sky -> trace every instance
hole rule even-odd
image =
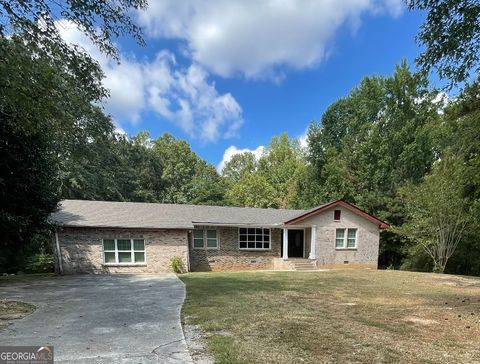
[[[231,156],[239,152],[249,150],[259,155],[272,137],[285,132],[304,141],[309,122],[318,121],[327,107],[336,100],[347,95],[366,75],[390,75],[403,58],[414,68],[414,60],[421,50],[415,42],[415,37],[424,20],[425,14],[407,11],[402,0],[271,0],[267,1],[241,0],[151,0],[147,10],[131,14],[144,33],[146,47],[141,47],[129,38],[116,39],[116,43],[121,55],[120,64],[105,57],[72,23],[58,22],[59,31],[67,42],[79,44],[99,62],[105,73],[104,85],[110,89],[110,98],[104,102],[105,109],[112,117],[118,129],[130,135],[147,130],[153,139],[165,132],[188,141],[197,154],[220,169]]]

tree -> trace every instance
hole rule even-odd
[[[456,156],[446,155],[443,160],[437,162],[429,175],[419,184],[406,186],[402,191],[405,203],[407,215],[407,220],[398,231],[403,235],[420,245],[433,261],[435,272],[443,273],[448,262],[460,242],[469,219],[468,205],[462,193],[461,172],[462,168],[460,159]]]
[[[264,152],[258,162],[258,173],[263,176],[274,190],[280,207],[287,208],[291,206],[291,200],[295,191],[295,179],[298,175],[297,171],[305,164],[305,160],[303,156],[298,139],[290,139],[287,133],[284,133],[279,136],[272,137],[270,144],[266,147]]]
[[[401,226],[405,215],[403,204],[398,194],[399,189],[408,182],[419,183],[430,170],[432,163],[439,155],[439,148],[436,144],[436,131],[441,125],[439,110],[440,105],[434,101],[438,91],[429,89],[427,79],[422,75],[412,73],[405,61],[395,68],[395,72],[387,77],[365,77],[356,88],[352,90],[348,96],[332,104],[322,116],[321,123],[311,123],[308,133],[308,147],[307,159],[314,169],[315,181],[319,186],[317,194],[321,203],[340,198],[348,200],[393,225]],[[382,233],[381,246],[381,261],[388,266],[392,264],[400,265],[406,251],[405,239],[393,233]]]
[[[113,127],[111,121],[98,106],[109,93],[102,85],[103,72],[94,60],[80,48],[66,44],[59,34],[57,20],[66,20],[75,24],[107,55],[117,56],[113,40],[118,35],[130,34],[141,43],[142,39],[139,30],[130,19],[129,10],[146,7],[145,0],[121,0],[113,2],[99,2],[91,0],[57,2],[42,0],[13,1],[0,0],[0,117],[2,124],[0,131],[0,147],[2,151],[2,170],[0,174],[0,220],[2,235],[0,243],[2,260],[1,271],[15,271],[22,268],[25,256],[39,249],[42,241],[47,241],[47,217],[55,208],[62,195],[76,194],[85,185],[94,186],[97,178],[97,186],[102,186],[102,182],[111,180],[109,174],[100,177],[94,174],[88,162],[89,158],[101,155],[102,143],[111,139]]]
[[[273,207],[278,207],[278,201],[275,189],[271,186],[266,178],[258,173],[254,173],[250,174],[243,174],[239,181],[232,186],[227,192],[227,198],[233,205],[241,206],[262,208]]]
[[[132,20],[129,14],[132,9],[138,10],[147,8],[147,0],[118,0],[114,2],[107,2],[92,0],[83,0],[79,1],[73,0],[60,1],[38,0],[0,0],[0,36],[5,37],[14,33],[21,34],[24,41],[34,44],[39,44],[47,53],[53,50],[62,51],[68,58],[77,56],[75,48],[71,48],[64,42],[59,33],[57,22],[61,20],[72,22],[99,47],[102,52],[110,56],[118,56],[116,48],[113,42],[114,38],[123,35],[131,35],[138,43],[143,44],[141,30]]]
[[[470,222],[467,226],[463,237],[450,261],[445,271],[459,274],[480,275],[480,243],[478,238],[480,229],[480,222],[478,218],[480,214],[480,142],[480,87],[480,79],[465,87],[456,100],[452,101],[445,110],[445,119],[441,142],[441,148],[458,156],[461,160],[462,165],[460,179],[462,193],[470,210]]]
[[[423,72],[427,75],[434,67],[438,72],[439,76],[444,79],[449,79],[449,87],[467,80],[473,72],[477,74],[480,70],[480,3],[476,0],[406,0],[410,10],[420,10],[428,12],[426,21],[422,26],[417,37],[418,41],[425,49],[416,60]]]
[[[160,176],[164,183],[161,200],[162,202],[179,203],[185,203],[189,202],[189,197],[191,185],[190,184],[191,179],[195,176],[198,164],[202,162],[198,156],[192,151],[188,143],[182,140],[175,139],[172,135],[166,133],[153,141],[153,149],[156,155],[160,160],[163,166],[162,176]]]
[[[308,160],[315,169],[318,183],[323,186],[323,200],[345,198],[359,205],[370,212],[385,218],[389,218],[390,205],[395,204],[396,192],[407,180],[418,181],[428,172],[436,154],[431,131],[439,121],[438,105],[433,101],[437,93],[428,89],[428,83],[425,77],[413,74],[406,63],[402,62],[389,77],[367,77],[362,80],[359,86],[353,89],[349,96],[332,104],[322,117],[321,123],[311,123],[308,133]]]
[[[199,161],[195,168],[195,173],[188,184],[187,189],[188,202],[194,204],[223,205],[224,203],[226,187],[224,179],[221,178],[213,165],[208,164],[204,161]]]
[[[61,61],[63,54],[52,54],[48,57],[41,54],[32,55],[31,50],[20,37],[13,35],[10,39],[0,38],[0,87],[2,91],[0,99],[0,117],[2,126],[0,130],[0,143],[2,151],[2,168],[0,172],[0,211],[1,231],[10,232],[1,236],[2,256],[10,257],[0,269],[11,271],[21,268],[22,260],[34,241],[34,237],[45,232],[47,224],[47,217],[55,208],[61,196],[62,184],[62,163],[73,157],[78,149],[100,134],[108,133],[113,127],[109,119],[105,117],[95,103],[99,102],[104,93],[96,87],[100,84],[100,70],[93,63],[91,68],[83,70],[93,82],[88,88]]]
[[[222,176],[226,178],[229,182],[234,183],[238,182],[244,173],[252,173],[256,171],[258,167],[256,158],[254,154],[250,152],[246,152],[233,155],[231,159],[226,163],[221,172]]]

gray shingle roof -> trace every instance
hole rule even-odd
[[[280,224],[304,213],[305,210],[268,209],[233,207],[177,204],[119,202],[76,200],[63,200],[58,211],[50,216],[50,220],[54,223],[61,226],[129,228],[166,228],[191,229],[195,225],[207,224],[228,225],[254,225],[271,226]]]

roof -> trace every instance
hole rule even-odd
[[[272,209],[198,205],[151,203],[98,201],[80,200],[63,200],[60,204],[58,211],[50,215],[50,221],[58,226],[83,227],[133,228],[150,229],[191,229],[196,225],[253,226],[276,226],[297,223],[311,216],[322,212],[335,206],[342,206],[378,224],[379,228],[388,228],[387,224],[358,208],[341,200],[336,200],[309,210]]]
[[[51,215],[50,219],[53,223],[61,226],[131,228],[148,228],[157,229],[161,228],[180,229],[191,229],[195,225],[205,224],[226,225],[254,225],[271,226],[283,224],[284,221],[291,219],[305,212],[304,210],[269,209],[217,206],[151,203],[93,201],[81,200],[63,200],[60,204],[59,210]]]
[[[286,225],[290,224],[294,224],[299,222],[312,216],[323,212],[328,209],[335,207],[340,206],[349,210],[365,218],[378,225],[379,229],[386,229],[390,227],[390,225],[386,223],[372,215],[349,203],[345,201],[341,200],[336,200],[325,204],[306,211],[295,217],[285,222]]]

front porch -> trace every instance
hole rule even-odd
[[[299,225],[282,226],[281,251],[281,256],[284,261],[294,258],[300,258],[312,260],[316,260],[316,235],[317,227],[314,225],[305,226]]]

